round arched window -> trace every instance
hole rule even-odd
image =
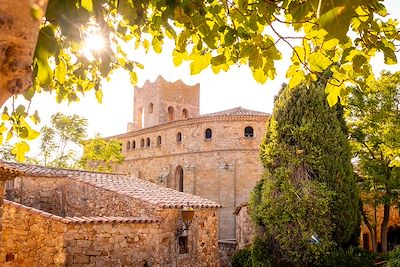
[[[140,147],[143,148],[144,146],[144,141],[143,137],[140,141]]]
[[[209,128],[208,127],[205,131],[205,139],[207,140],[212,139],[212,130]]]
[[[130,150],[131,148],[131,144],[129,140],[126,144],[126,150]]]
[[[131,149],[135,149],[136,147],[136,143],[134,139],[131,144]]]
[[[169,106],[168,109],[168,121],[170,122],[174,120],[174,108],[171,106]]]
[[[161,137],[161,136],[157,136],[157,145],[161,145],[161,140],[162,142]]]
[[[150,145],[150,138],[147,138],[146,141],[146,146],[149,147]]]
[[[150,103],[148,107],[148,113],[153,113],[153,103]]]
[[[249,126],[245,128],[244,131],[244,136],[247,137],[253,137],[254,135],[254,131],[252,127],[250,126]]]
[[[185,108],[182,110],[182,114],[183,118],[188,118],[189,114],[188,110]]]

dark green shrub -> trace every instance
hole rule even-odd
[[[260,156],[264,166],[264,175],[253,190],[250,201],[252,218],[254,222],[265,230],[265,239],[271,240],[272,251],[275,259],[301,266],[311,265],[328,252],[335,246],[346,247],[354,240],[359,226],[359,218],[358,197],[355,178],[352,171],[350,146],[347,137],[347,131],[341,106],[329,107],[327,103],[324,82],[322,81],[308,87],[300,86],[293,89],[284,86],[276,99],[273,115],[269,121],[265,138],[262,143]]]
[[[375,266],[375,257],[376,255],[368,251],[358,248],[351,247],[347,249],[338,248],[326,254],[321,258],[319,263],[315,266],[322,267],[371,267]]]
[[[386,256],[387,264],[384,266],[387,267],[400,267],[400,246],[396,246],[394,250],[390,251]]]
[[[251,258],[252,254],[251,247],[248,247],[237,251],[232,255],[231,260],[232,267],[252,267],[252,260]]]
[[[269,242],[261,240],[260,238],[256,237],[253,242],[252,247],[252,266],[255,267],[268,267],[277,266],[272,264],[273,260],[271,247],[269,246]]]

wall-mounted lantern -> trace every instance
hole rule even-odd
[[[187,231],[189,230],[190,223],[191,224],[194,217],[194,214],[195,212],[193,208],[189,206],[189,202],[188,205],[188,206],[181,209],[180,211],[183,224],[183,225],[181,224],[178,229],[177,234],[178,236],[183,235],[187,235]]]

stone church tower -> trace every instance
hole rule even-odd
[[[199,116],[199,101],[200,85],[198,84],[192,86],[184,84],[181,80],[172,83],[168,82],[162,77],[160,75],[154,83],[146,82],[143,87],[134,87],[134,101],[133,124],[128,124],[128,131],[134,131],[139,129],[146,128],[178,120],[195,117]]]
[[[170,82],[159,76],[154,83],[147,81],[142,88],[134,87],[134,113],[133,123],[128,124],[128,132],[113,137],[121,140],[123,146],[122,151],[125,157],[123,164],[116,166],[116,171],[129,174],[175,190],[200,196],[215,201],[223,206],[218,213],[220,239],[229,239],[242,238],[236,235],[236,224],[234,212],[237,207],[247,200],[250,192],[262,175],[262,165],[259,158],[259,145],[264,135],[266,122],[269,117],[266,113],[245,109],[240,107],[208,114],[199,115],[199,101],[200,85],[186,85],[181,81]]]

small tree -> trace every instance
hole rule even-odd
[[[87,136],[87,119],[81,117],[77,115],[65,115],[59,112],[51,116],[51,124],[42,128],[41,133],[40,152],[36,157],[39,163],[45,166],[60,167],[74,167],[79,157],[76,151],[79,147],[81,143]]]
[[[255,222],[265,230],[264,238],[270,241],[275,257],[282,261],[294,264],[305,265],[315,261],[334,244],[341,247],[347,247],[358,234],[359,222],[358,197],[351,164],[351,154],[341,106],[329,107],[326,98],[324,82],[319,82],[307,87],[303,85],[290,89],[284,85],[275,102],[274,114],[268,123],[267,132],[261,146],[261,158],[265,169],[263,177],[254,189],[251,196],[252,217]]]
[[[377,251],[377,211],[378,207],[383,205],[383,220],[381,226],[381,237],[382,251],[387,252],[387,237],[391,207],[398,204],[399,199],[398,192],[400,188],[400,72],[395,73],[383,72],[379,80],[371,82],[368,89],[362,92],[354,88],[353,92],[349,95],[349,103],[346,115],[348,123],[350,127],[353,152],[356,158],[355,163],[357,172],[360,178],[359,186],[363,194],[363,202],[373,207],[373,214],[368,214],[363,210],[363,218],[365,223],[370,231],[373,251]]]
[[[83,151],[83,155],[79,162],[80,166],[85,169],[91,170],[108,171],[112,171],[112,165],[115,163],[120,163],[123,161],[124,157],[121,151],[122,147],[121,142],[115,139],[107,140],[98,136],[94,138],[84,142]]]

